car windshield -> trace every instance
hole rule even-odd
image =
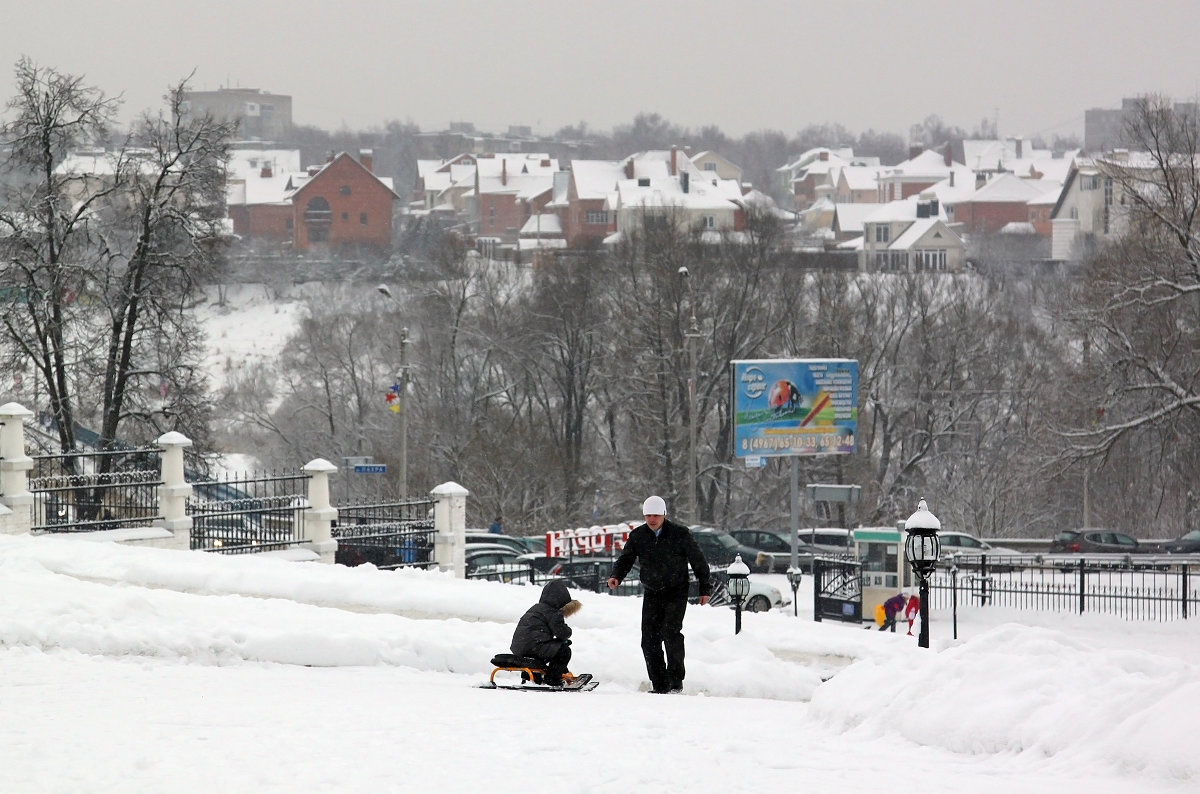
[[[739,545],[737,540],[728,534],[724,533],[713,533],[712,536],[721,546],[727,549],[736,549]]]
[[[1193,530],[1183,535],[1179,540],[1188,540],[1195,541],[1200,540],[1200,529],[1196,529],[1198,530]]]

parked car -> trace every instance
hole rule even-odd
[[[528,562],[520,560],[521,554],[504,545],[479,543],[467,545],[464,557],[467,578],[481,578],[496,581],[529,581],[531,574],[531,568]]]
[[[821,527],[815,528],[799,528],[798,533],[799,540],[816,548],[820,553],[829,554],[852,554],[854,550],[854,543],[852,531],[844,528]]]
[[[468,549],[477,544],[498,545],[504,546],[519,554],[528,553],[539,549],[531,549],[520,539],[516,537],[476,530],[470,530],[465,533],[465,539]]]
[[[1061,531],[1051,539],[1050,552],[1067,553],[1141,553],[1151,550],[1147,547],[1142,547],[1137,539],[1127,534],[1099,528],[1084,528]]]
[[[1200,553],[1200,529],[1191,531],[1172,541],[1167,542],[1163,544],[1163,551],[1173,554],[1178,553]]]
[[[761,573],[770,572],[776,565],[772,555],[740,542],[727,532],[711,528],[699,528],[690,530],[710,566],[725,568],[739,555],[751,571]]]
[[[773,566],[769,572],[786,572],[790,564],[791,554],[791,544],[790,531],[780,531],[756,529],[733,529],[728,533],[742,544],[772,556]],[[799,567],[802,571],[811,572],[813,556],[822,553],[819,549],[801,540],[797,545]]]
[[[959,565],[977,563],[980,555],[987,555],[989,569],[993,571],[1015,570],[1013,558],[1021,556],[1021,552],[1008,548],[995,546],[971,534],[957,531],[938,531],[938,537],[941,551],[940,556],[944,562],[959,556]]]

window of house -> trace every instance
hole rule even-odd
[[[888,255],[886,251],[875,252],[875,265],[877,271],[888,270]]]
[[[644,217],[643,225],[646,230],[664,230],[668,227],[667,218],[664,214],[658,213],[647,213]]]
[[[342,195],[351,195],[351,190],[350,186],[346,185],[342,185],[339,189],[339,193]]]
[[[345,221],[348,220],[348,213],[346,212],[342,212],[341,215],[341,220]]]
[[[1099,177],[1096,175],[1083,175],[1080,179],[1080,191],[1091,191],[1099,188]]]
[[[717,170],[716,163],[706,162],[708,163],[704,163],[703,170],[708,171],[714,172]]]
[[[368,225],[368,216],[366,212],[361,213],[359,218],[360,224],[364,226]]]
[[[603,225],[607,225],[609,219],[607,211],[597,211],[594,210],[585,212],[585,224]]]
[[[701,217],[701,227],[705,229],[715,229],[715,217],[711,215],[706,215]]]
[[[490,227],[494,227],[496,222],[495,219],[495,207],[494,202],[490,202],[488,210],[488,223]]]
[[[890,234],[890,227],[885,224],[875,224],[874,227],[875,241],[885,243],[889,242]]]

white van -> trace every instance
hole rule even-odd
[[[854,549],[854,543],[851,530],[838,528],[817,527],[819,528],[798,528],[798,540],[813,546],[823,552],[838,554],[852,553]]]

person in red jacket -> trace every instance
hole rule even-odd
[[[912,636],[912,629],[915,619],[919,612],[920,606],[920,600],[918,596],[909,594],[907,603],[903,612],[908,623],[908,636]]]

